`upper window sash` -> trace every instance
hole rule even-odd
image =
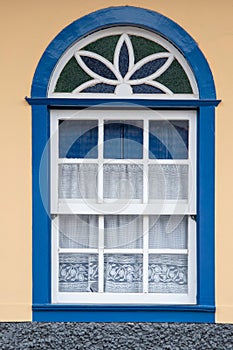
[[[75,111],[67,110],[51,110],[51,117],[51,213],[56,214],[60,213],[67,214],[71,213],[88,214],[97,214],[99,211],[111,214],[120,210],[122,214],[141,214],[142,212],[146,215],[159,214],[196,214],[196,111],[163,111],[141,110],[91,110],[86,110]],[[143,159],[109,159],[103,157],[104,133],[104,121],[111,121],[119,121],[126,120],[127,122],[141,120],[144,122],[143,138]],[[59,120],[86,120],[98,122],[98,158],[69,158],[59,157]],[[114,203],[109,202],[103,195],[104,176],[103,169],[105,164],[129,164],[131,163],[136,164],[143,169],[143,195],[141,199],[132,199],[124,209],[121,200]],[[151,123],[164,121],[168,120],[173,121],[187,121],[188,125],[188,150],[187,157],[182,159],[157,159],[149,156],[149,138],[148,129]],[[90,166],[93,172],[93,166],[99,167],[97,180],[98,194],[98,200],[94,200],[89,198],[59,198],[58,194],[59,180],[59,170],[66,164],[80,164]],[[187,194],[186,198],[170,198],[156,199],[156,195],[149,195],[150,191],[149,186],[154,186],[153,181],[147,180],[151,177],[156,177],[157,169],[163,172],[169,167],[175,171],[178,178],[178,185],[182,185],[182,179],[179,170],[185,171],[188,185]],[[165,185],[167,180],[165,172],[162,177]]]

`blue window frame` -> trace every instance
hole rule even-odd
[[[194,40],[177,24],[165,17],[153,11],[128,6],[122,7],[109,8],[92,13],[74,22],[63,30],[50,44],[44,53],[37,67],[32,84],[31,97],[26,99],[32,108],[33,198],[33,321],[102,321],[111,322],[130,321],[161,322],[165,321],[178,322],[214,322],[215,318],[214,254],[214,142],[215,107],[220,103],[216,99],[214,83],[211,72],[207,62]],[[81,108],[106,103],[105,99],[92,99],[52,98],[47,95],[50,78],[55,67],[62,54],[76,41],[89,33],[108,27],[121,25],[131,25],[147,29],[164,37],[179,49],[190,66],[197,82],[199,93],[199,99],[170,100],[162,99],[137,99],[137,104],[144,107],[159,109],[167,108],[172,109],[195,109],[197,113],[197,141],[198,145],[197,180],[197,305],[160,305],[138,306],[74,305],[51,304],[51,239],[49,209],[50,178],[49,155],[49,147],[45,147],[49,141],[50,129],[50,110],[54,108]],[[108,99],[108,106],[126,106],[131,101],[120,99]]]

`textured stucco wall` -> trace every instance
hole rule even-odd
[[[172,19],[180,25],[198,42],[210,65],[214,75],[218,97],[223,100],[217,110],[216,153],[216,293],[217,314],[216,321],[221,322],[233,322],[233,307],[232,256],[233,237],[232,233],[233,221],[233,216],[231,212],[233,193],[233,187],[231,183],[233,166],[233,159],[232,155],[233,143],[232,131],[233,127],[232,79],[233,73],[232,57],[233,53],[233,27],[232,22],[233,4],[232,0],[215,1],[211,0],[200,0],[192,1],[182,0],[170,1],[132,0],[128,1],[112,0],[88,0],[84,2],[80,0],[55,0],[35,2],[23,0],[19,2],[2,2],[1,7],[0,35],[1,39],[1,134],[1,179],[0,183],[1,203],[0,259],[1,273],[0,304],[0,320],[31,320],[31,293],[32,287],[31,268],[31,139],[30,108],[24,100],[25,95],[30,95],[30,86],[35,69],[40,57],[48,44],[58,32],[71,22],[86,14],[105,7],[130,5],[147,8],[158,12]]]

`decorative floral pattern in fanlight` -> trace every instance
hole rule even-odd
[[[114,94],[118,96],[129,96],[133,94],[161,94],[172,95],[177,93],[188,94],[193,93],[188,76],[181,64],[178,61],[177,53],[169,51],[160,44],[146,38],[130,34],[124,33],[119,35],[105,36],[83,47],[75,49],[71,58],[63,68],[56,83],[55,92],[69,92],[73,94],[86,93],[101,93]]]
[[[174,57],[171,53],[167,52],[156,53],[142,59],[135,64],[134,52],[130,37],[126,34],[122,34],[116,46],[114,56],[114,63],[111,63],[110,61],[96,53],[84,50],[77,51],[75,54],[77,61],[84,71],[93,79],[79,86],[74,92],[82,92],[87,88],[101,83],[116,86],[115,90],[115,94],[120,95],[129,95],[133,93],[131,85],[140,85],[145,84],[160,90],[165,93],[172,94],[171,90],[162,84],[154,80],[167,70],[173,61]]]

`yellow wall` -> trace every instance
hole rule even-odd
[[[210,64],[215,79],[218,96],[223,101],[217,110],[216,165],[216,268],[217,322],[233,322],[233,280],[232,276],[233,220],[232,208],[233,204],[233,189],[232,182],[233,160],[232,154],[233,146],[233,112],[232,89],[233,67],[232,63],[233,51],[233,27],[232,23],[233,7],[233,0],[197,0],[193,1],[181,0],[132,0],[126,1],[108,0],[48,0],[33,1],[29,0],[1,2],[0,40],[1,48],[0,80],[1,84],[1,148],[1,173],[0,190],[1,198],[0,265],[1,269],[0,306],[0,320],[7,321],[31,320],[31,254],[31,154],[30,107],[24,102],[24,97],[30,95],[30,87],[34,71],[41,55],[50,41],[67,25],[81,16],[104,7],[130,5],[147,8],[158,12],[174,20],[193,36],[200,46]]]

